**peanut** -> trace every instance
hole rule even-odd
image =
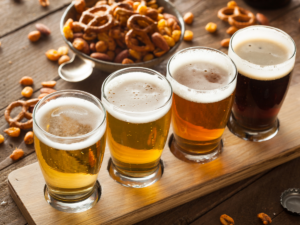
[[[125,58],[122,62],[122,64],[133,64],[134,63],[131,59],[127,58]]]
[[[49,28],[43,24],[39,23],[37,24],[35,24],[36,29],[42,34],[47,36],[51,34],[51,32]]]
[[[187,24],[191,24],[193,21],[194,17],[193,13],[189,12],[185,14],[183,18],[185,23]]]
[[[232,35],[239,29],[233,26],[230,27],[226,30],[226,32],[227,34]]]
[[[213,23],[214,22],[209,22],[206,26],[205,28],[208,32],[213,33],[217,30],[217,24]]]
[[[158,13],[161,13],[159,14],[163,13],[164,9],[164,7],[160,7],[157,9]]]
[[[154,50],[153,53],[156,57],[159,57],[165,54],[167,52],[163,50],[162,50],[158,48]]]
[[[172,37],[176,43],[177,42],[180,40],[181,35],[181,31],[179,30],[174,30],[172,33]]]
[[[193,39],[193,32],[189,30],[186,30],[184,34],[184,40],[187,41],[192,41]]]
[[[227,7],[233,7],[237,6],[237,3],[234,1],[230,1],[227,3]]]
[[[66,39],[70,40],[73,39],[74,35],[72,29],[71,30],[70,26],[64,26],[63,29],[63,33]]]
[[[272,220],[267,214],[263,213],[260,213],[256,216],[261,219],[264,225],[267,225],[271,223],[272,221]]]
[[[73,42],[73,47],[78,50],[81,51],[83,49],[84,45],[84,43],[82,39],[77,38],[77,40],[76,38]]]
[[[0,144],[4,142],[4,136],[0,134]]]
[[[97,52],[103,53],[107,51],[108,47],[106,43],[103,41],[99,41],[97,42],[95,47]]]
[[[20,128],[16,127],[11,127],[9,128],[4,130],[4,131],[8,136],[13,137],[18,137],[20,134]]]
[[[122,51],[121,51],[116,57],[114,61],[114,62],[118,63],[122,63],[122,62],[124,59],[129,57],[129,51],[130,50],[126,49]]]
[[[35,42],[39,40],[41,36],[41,33],[38,31],[33,31],[28,34],[28,38],[31,42]]]
[[[141,52],[138,52],[134,50],[130,49],[129,50],[129,55],[138,60],[140,60],[142,57]]]
[[[47,93],[43,93],[39,95],[38,98],[39,100],[48,95]]]
[[[229,47],[230,39],[231,38],[225,38],[227,39],[223,39],[221,42],[221,46],[224,47]]]
[[[65,26],[69,26],[72,30],[73,28],[73,22],[74,22],[72,18],[69,18],[64,25]]]
[[[19,82],[21,85],[26,86],[33,85],[33,79],[32,78],[28,76],[24,76],[24,78],[23,76]]]
[[[153,54],[149,53],[147,54],[143,57],[143,62],[149,61],[153,59],[154,58]]]
[[[56,84],[56,81],[45,81],[41,83],[43,87],[53,88]]]
[[[270,25],[269,21],[267,17],[260,13],[257,13],[256,16],[257,21],[262,25],[268,25],[266,26]]]
[[[63,55],[59,58],[58,63],[60,66],[62,64],[70,61],[70,57],[67,55]]]
[[[147,7],[143,5],[139,5],[137,9],[138,13],[142,15],[146,15],[147,11]]]
[[[55,50],[53,49],[48,50],[46,53],[45,53],[48,59],[52,61],[56,61],[60,58],[60,54]]]
[[[30,87],[28,86],[26,87],[22,90],[21,95],[27,98],[30,98],[31,97],[33,93],[33,89]]]
[[[96,53],[92,53],[90,56],[90,57],[100,60],[107,61],[111,61],[111,59],[107,54],[103,53],[95,52]]]
[[[90,54],[90,49],[89,45],[84,39],[80,38],[76,38],[73,42],[73,46],[75,42],[77,44],[75,44],[76,46],[78,44],[77,48],[78,47],[82,49],[80,51],[88,55]],[[75,45],[74,47],[76,48]],[[83,44],[83,48],[82,46]]]
[[[60,46],[62,47],[59,47],[57,51],[59,55],[67,55],[68,53],[68,47],[64,46]]]
[[[28,132],[27,132],[24,138],[24,140],[25,144],[29,145],[33,143],[34,141],[33,137],[33,133],[34,132],[30,131]]]
[[[225,214],[223,214],[222,216],[221,214],[220,221],[223,225],[234,225],[234,220],[229,216]]]
[[[76,11],[80,14],[85,10],[86,6],[85,1],[83,0],[76,0],[74,4]]]
[[[134,10],[136,11],[141,3],[139,2],[134,2],[133,7]]]

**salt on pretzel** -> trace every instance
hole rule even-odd
[[[145,32],[132,29],[129,31],[128,31],[125,37],[125,41],[128,48],[139,52],[143,52],[154,51],[155,49],[154,45],[150,39],[147,33]],[[131,39],[137,37],[141,37],[138,39],[146,45],[144,46],[139,46],[133,43],[132,43]]]
[[[38,99],[30,99],[32,100],[24,101],[19,100],[14,102],[13,102],[6,108],[5,113],[5,118],[11,127],[17,127],[21,129],[28,129],[32,128],[32,113],[28,112],[29,107],[34,105],[40,100]],[[22,108],[21,112],[15,117],[13,118],[11,118],[10,114],[13,109],[13,108],[21,106]],[[24,117],[28,120],[25,122],[20,122]]]
[[[235,7],[225,7],[219,10],[218,13],[218,17],[222,20],[227,22],[231,25],[240,29],[240,28],[244,28],[248,26],[254,25],[256,23],[256,19],[254,14],[251,12],[247,10],[237,6]]]

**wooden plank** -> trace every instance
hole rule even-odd
[[[46,203],[41,192],[44,182],[41,172],[37,163],[18,170],[13,172],[9,176],[9,181],[25,207],[30,214],[33,221],[37,224],[44,223],[46,214],[48,224],[57,224],[72,223],[76,220],[77,223],[87,223],[91,224],[96,223],[133,223],[142,220],[166,210],[182,204],[243,179],[249,177],[300,156],[300,152],[298,148],[300,144],[298,129],[300,125],[300,121],[294,120],[298,117],[300,108],[299,85],[294,86],[290,89],[282,110],[279,117],[281,122],[281,126],[278,135],[271,140],[261,143],[247,142],[236,137],[226,130],[223,137],[224,145],[224,150],[221,156],[213,162],[202,165],[188,164],[176,159],[166,146],[162,157],[166,166],[163,178],[152,186],[142,189],[132,189],[126,188],[114,182],[109,176],[106,170],[109,153],[107,147],[99,177],[103,190],[103,195],[100,202],[93,208],[89,212],[89,218],[85,212],[74,215],[70,215],[53,209]],[[114,213],[117,207],[119,213]],[[126,204],[123,203],[126,198]]]
[[[1,22],[0,27],[0,37],[1,37],[16,30],[21,28],[25,25],[42,17],[46,16],[50,13],[62,8],[69,4],[72,0],[50,0],[50,6],[46,8],[42,7],[39,3],[39,0],[32,0],[28,1],[20,0],[2,0],[0,3],[0,10],[1,8],[0,19]]]

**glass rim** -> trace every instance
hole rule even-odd
[[[209,93],[214,92],[218,90],[222,90],[227,88],[229,86],[236,80],[238,72],[237,68],[234,62],[228,55],[217,49],[212,48],[208,47],[200,46],[196,46],[192,47],[189,47],[181,50],[175,53],[169,60],[167,64],[167,76],[168,74],[171,78],[173,82],[174,81],[178,84],[187,88],[192,91],[204,93]],[[194,49],[201,49],[208,50],[216,52],[226,58],[232,63],[234,70],[234,75],[232,79],[225,85],[221,87],[213,89],[206,90],[200,89],[194,89],[186,86],[178,82],[172,75],[170,71],[170,65],[172,61],[174,58],[175,57],[181,53],[188,50],[192,50]]]
[[[114,72],[107,77],[104,81],[101,88],[102,97],[109,105],[113,105],[114,109],[116,109],[120,112],[130,114],[147,114],[153,112],[155,112],[165,107],[172,99],[173,89],[171,84],[165,76],[164,76],[160,73],[154,70],[149,68],[139,67],[130,67],[122,69],[121,69]],[[162,79],[166,81],[169,86],[170,90],[170,95],[169,97],[163,105],[153,110],[151,110],[143,112],[136,112],[123,109],[113,104],[108,100],[104,90],[109,81],[111,81],[110,79],[120,73],[128,71],[129,70],[136,70],[141,71],[147,73],[147,71],[155,74],[162,78]],[[149,74],[152,75],[154,74]]]
[[[269,30],[273,30],[278,32],[282,34],[287,37],[291,42],[293,44],[294,48],[292,55],[285,61],[281,63],[277,64],[270,65],[264,66],[267,67],[274,66],[283,65],[294,58],[296,54],[297,48],[295,42],[291,36],[282,30],[274,27],[262,25],[253,25],[255,26],[251,26],[241,29],[240,29],[233,34],[230,40],[229,47],[230,49],[234,54],[236,56],[241,60],[251,66],[260,66],[259,64],[255,64],[248,61],[240,57],[234,50],[232,44],[233,46],[233,43],[234,37],[240,33],[250,29],[256,28]]]
[[[106,120],[106,111],[100,99],[93,95],[87,92],[78,90],[68,89],[67,90],[63,90],[57,91],[47,95],[39,101],[38,102],[35,106],[32,114],[33,122],[43,133],[52,138],[58,139],[69,140],[73,140],[85,138],[89,137],[93,135],[102,127]],[[54,135],[46,131],[37,123],[36,118],[36,111],[39,106],[48,99],[56,95],[59,95],[63,93],[75,93],[80,94],[91,97],[93,99],[100,105],[102,110],[103,110],[103,118],[100,124],[90,132],[86,134],[74,137],[63,137]]]

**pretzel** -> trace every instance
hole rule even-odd
[[[251,25],[254,25],[256,21],[255,16],[253,13],[245,9],[244,9],[237,6],[235,7],[225,7],[219,10],[218,13],[218,17],[222,20],[228,22],[229,22],[229,24],[238,28],[244,28]]]
[[[30,99],[32,100],[24,101],[19,100],[14,102],[13,102],[6,108],[5,113],[5,118],[11,127],[17,127],[21,129],[28,129],[32,128],[32,113],[28,112],[29,107],[36,104],[39,100],[40,99]],[[14,108],[19,106],[22,106],[22,110],[21,111],[15,118],[11,118],[10,114],[13,109]],[[24,123],[20,122],[24,117],[28,120]]]
[[[155,48],[149,37],[146,32],[136,30],[132,29],[129,31],[128,31],[125,37],[125,42],[129,49],[132,49],[137,51],[140,52],[154,51]],[[141,38],[138,39],[146,45],[144,46],[139,46],[132,43],[131,39],[135,37],[137,37],[136,36]]]
[[[139,32],[148,33],[152,33],[158,31],[157,27],[157,23],[150,18],[146,16],[142,15],[133,15],[128,19],[127,24],[128,28]],[[137,24],[137,22],[143,23],[145,26],[144,28],[140,28],[140,25]]]
[[[86,33],[90,33],[93,32],[98,33],[103,32],[110,29],[113,25],[113,18],[111,14],[112,12],[109,6],[107,5],[101,5],[89,9],[83,12],[81,17],[80,18],[79,23]],[[103,24],[104,20],[105,21],[107,22]],[[103,11],[104,8],[104,13]]]

